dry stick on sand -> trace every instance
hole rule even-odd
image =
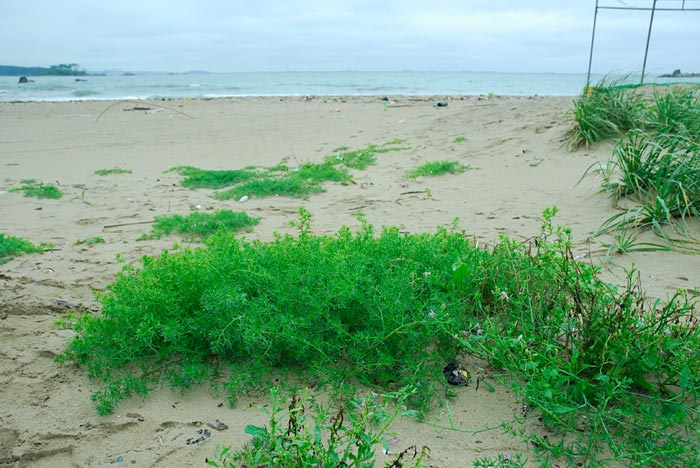
[[[122,100],[113,103],[104,109],[98,116],[95,121],[97,121],[109,110],[113,107],[124,103],[143,104],[147,104],[151,106],[172,111],[185,116],[191,119],[195,119],[196,118],[184,112],[169,107],[151,103],[146,101]],[[137,110],[146,109],[144,108],[137,108],[133,108]]]
[[[103,230],[106,229],[115,228],[134,225],[149,224],[155,223],[155,220],[151,220],[149,221],[143,221],[133,222],[118,224],[107,225],[103,226]]]

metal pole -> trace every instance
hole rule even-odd
[[[590,87],[590,80],[592,61],[595,35],[597,18],[598,8],[598,0],[596,0],[592,33],[590,50],[589,57],[588,69],[587,73],[586,88]]]
[[[650,39],[656,6],[657,0],[653,0],[653,4],[652,6],[649,25],[645,51],[642,72],[641,76],[640,85],[644,83],[645,72],[649,47]]]

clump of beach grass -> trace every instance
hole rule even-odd
[[[448,174],[459,174],[471,169],[471,166],[466,166],[456,161],[450,161],[444,160],[442,161],[434,161],[425,163],[407,172],[406,176],[410,178],[416,178],[421,176],[426,177],[438,176]]]
[[[645,111],[642,95],[633,88],[622,85],[618,82],[607,82],[603,80],[595,86],[586,88],[583,94],[574,101],[572,113],[572,124],[566,135],[568,148],[572,151],[582,146],[589,146],[605,139],[618,138],[630,129],[638,128],[643,124]]]
[[[119,168],[110,168],[108,169],[100,169],[95,171],[95,174],[100,176],[104,176],[116,174],[132,174],[132,170],[131,169]]]
[[[604,222],[594,236],[631,227],[640,228],[651,227],[658,235],[667,238],[666,225],[673,228],[678,232],[685,232],[685,222],[691,218],[700,218],[700,145],[684,136],[667,134],[655,135],[636,130],[626,135],[614,149],[613,156],[606,166],[599,168],[603,178],[603,190],[611,195],[616,205],[623,199],[630,200],[637,206],[628,208]]]
[[[615,102],[633,102],[634,117],[625,121],[625,125],[614,125],[615,131],[607,134],[605,129],[614,128],[602,123],[589,134],[607,137],[619,137],[608,163],[596,163],[588,169],[599,173],[603,179],[602,190],[611,196],[616,207],[624,202],[625,208],[619,213],[605,220],[593,236],[628,230],[632,228],[651,228],[657,234],[673,244],[680,251],[697,252],[697,242],[688,238],[685,227],[687,221],[700,215],[700,147],[697,135],[700,134],[700,96],[697,89],[691,88],[655,88],[652,94],[642,94],[630,87],[596,87],[587,95],[582,96],[575,108],[595,102],[594,94],[619,96]],[[599,117],[607,114],[603,103],[600,109],[591,108],[590,112]],[[569,141],[589,142],[583,131]],[[683,235],[686,239],[675,239],[667,232],[667,227]],[[577,117],[578,127],[581,131],[586,120]]]
[[[37,246],[26,240],[21,238],[10,236],[6,234],[0,233],[0,264],[3,264],[20,255],[30,253],[39,253],[43,252],[44,248],[43,246]]]
[[[10,189],[9,192],[23,192],[25,197],[33,197],[41,199],[58,199],[63,196],[63,192],[57,187],[51,184],[34,184],[30,185],[24,185],[20,187]]]
[[[680,293],[664,302],[648,303],[633,272],[622,289],[600,281],[597,267],[574,260],[570,230],[552,225],[555,209],[544,210],[541,235],[525,242],[504,238],[491,250],[480,248],[462,232],[442,228],[433,234],[401,234],[398,228],[388,226],[377,233],[365,220],[357,233],[345,227],[333,235],[313,235],[310,214],[302,208],[295,235],[278,235],[270,242],[248,241],[223,232],[208,238],[203,247],[143,258],[143,268],[126,267],[106,293],[101,295],[102,313],[80,315],[75,324],[76,335],[58,361],[79,363],[101,386],[92,396],[100,414],[111,413],[119,402],[133,394],[144,395],[166,383],[183,389],[211,379],[235,401],[240,393],[270,386],[272,374],[294,373],[299,380],[345,392],[347,383],[361,384],[380,391],[402,391],[406,404],[425,414],[438,396],[448,394],[442,368],[465,354],[481,358],[496,369],[493,377],[510,385],[530,410],[522,418],[540,418],[549,433],[546,439],[511,422],[509,427],[532,442],[542,463],[567,463],[572,466],[603,466],[614,461],[631,466],[696,466],[700,394],[700,325],[693,299]],[[470,384],[488,388],[488,377],[480,376]]]
[[[150,233],[140,238],[140,240],[149,239],[154,239],[173,234],[178,234],[188,239],[197,240],[214,234],[218,232],[237,232],[249,230],[261,220],[259,218],[251,217],[246,212],[234,212],[230,210],[220,210],[213,213],[196,212],[186,216],[179,215],[163,216],[156,217]]]

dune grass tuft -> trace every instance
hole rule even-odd
[[[700,216],[700,134],[700,96],[698,89],[684,87],[654,88],[653,93],[642,94],[639,89],[615,86],[598,86],[579,98],[574,109],[575,123],[570,134],[569,145],[573,148],[581,144],[590,144],[604,138],[619,137],[609,162],[595,164],[588,169],[599,173],[603,181],[602,190],[611,196],[616,207],[624,198],[626,208],[604,221],[593,237],[634,228],[649,228],[675,246],[680,251],[697,253],[697,241],[687,237],[686,221]],[[668,229],[683,235],[686,239],[675,239]]]
[[[634,128],[638,128],[643,124],[645,112],[642,95],[633,88],[622,86],[618,83],[601,81],[598,85],[589,88],[578,98],[574,102],[572,126],[567,133],[568,147],[572,151],[582,146],[589,146],[603,140],[622,136],[625,132]]]

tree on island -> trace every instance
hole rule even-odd
[[[51,65],[45,75],[71,76],[83,76],[88,74],[84,69],[80,69],[78,64],[73,63],[71,64],[67,64]]]

